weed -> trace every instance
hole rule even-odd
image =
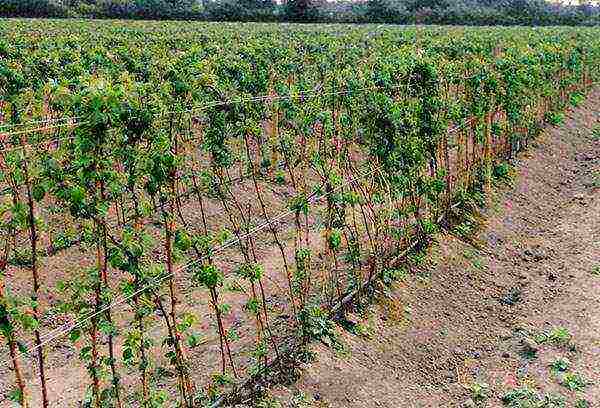
[[[535,335],[534,339],[536,343],[541,344],[545,343],[547,340],[547,334],[545,333],[539,333]]]
[[[57,251],[68,248],[76,242],[77,236],[76,232],[72,229],[68,229],[67,231],[63,232],[57,234],[52,241],[52,245],[55,251]]]
[[[218,386],[223,387],[229,385],[234,384],[234,380],[229,374],[225,373],[214,373],[212,377],[213,383]]]
[[[471,262],[472,266],[478,269],[483,269],[484,267],[482,260],[481,260],[477,251],[469,248],[463,251],[463,256]]]
[[[477,254],[473,249],[468,248],[463,251],[463,255],[466,259],[471,260],[476,258]]]
[[[383,271],[382,276],[382,280],[386,285],[390,285],[394,282],[399,281],[405,279],[408,271],[404,268],[388,268]]]
[[[592,140],[596,141],[600,141],[600,124],[598,125],[596,125],[592,130]]]
[[[282,407],[281,403],[269,395],[266,395],[261,398],[255,403],[255,407],[258,408],[280,408]]]
[[[578,399],[575,403],[575,408],[589,408],[590,406],[589,402],[587,400],[583,399]]]
[[[546,394],[548,395],[545,395],[540,407],[549,408],[562,408],[566,407],[565,399],[566,398],[560,395],[550,394]]]
[[[333,352],[336,357],[342,359],[350,357],[352,353],[351,352],[350,348],[348,348],[345,344],[338,341],[332,345]]]
[[[549,334],[548,339],[553,343],[557,345],[565,345],[569,343],[571,339],[571,335],[568,329],[559,326],[552,329]]]
[[[523,294],[521,289],[516,287],[512,287],[500,300],[501,303],[510,306],[512,306],[521,301],[522,295]]]
[[[490,394],[489,384],[484,383],[474,382],[467,387],[471,392],[472,399],[476,402],[480,402],[485,400],[489,398]]]
[[[279,185],[283,185],[286,183],[285,174],[282,170],[278,170],[275,174],[275,183],[277,183]]]
[[[565,358],[559,358],[551,363],[550,366],[551,370],[556,373],[559,372],[563,372],[567,371],[570,367],[571,364],[569,360]]]
[[[292,398],[292,407],[297,408],[306,408],[310,407],[312,402],[312,398],[308,397],[304,392],[298,391]]]
[[[560,382],[562,386],[563,386],[571,391],[583,391],[588,384],[587,380],[586,380],[580,375],[576,373],[569,372],[565,373]]]
[[[359,323],[358,323],[354,326],[353,330],[354,334],[358,335],[359,336],[367,338],[371,338],[373,334],[373,332],[372,328],[365,324]]]
[[[459,224],[458,224],[453,228],[455,233],[456,234],[461,237],[468,237],[472,235],[473,233],[473,226],[468,222],[464,222]]]
[[[501,163],[494,166],[493,172],[493,176],[495,180],[506,182],[504,183],[509,183],[513,180],[512,179],[510,171],[511,169],[509,164],[507,163]]]
[[[585,97],[582,93],[578,92],[575,92],[570,95],[569,100],[570,104],[574,107],[578,107],[583,101],[585,98]]]
[[[570,333],[565,327],[557,326],[548,332],[536,336],[536,342],[541,343],[550,343],[559,346],[564,346],[568,345],[572,337]]]
[[[455,201],[461,209],[466,210],[467,213],[479,207],[485,206],[485,198],[481,190],[475,189],[463,189],[458,190],[455,196]]]
[[[562,408],[566,407],[564,398],[558,395],[548,394],[542,396],[537,392],[531,388],[525,386],[520,388],[508,391],[502,398],[503,405],[510,408]]]
[[[546,120],[552,125],[554,126],[558,126],[564,122],[565,116],[563,113],[555,112],[547,112],[545,116],[546,116]]]
[[[329,317],[327,313],[320,308],[321,307],[308,307],[302,310],[299,314],[299,318],[303,340],[307,342],[311,340],[316,340],[321,341],[329,346],[331,346],[335,349],[340,347],[341,345],[335,330],[335,324]]]
[[[600,265],[598,265],[594,267],[591,272],[593,274],[591,275],[600,276]]]
[[[416,266],[418,266],[424,264],[427,258],[427,252],[423,250],[416,250],[408,255],[408,259],[410,264]]]
[[[474,267],[480,270],[482,270],[484,269],[484,265],[482,260],[477,258],[476,258],[471,261],[471,262]]]
[[[17,266],[28,267],[32,265],[32,257],[31,250],[28,248],[20,249],[22,248],[16,248],[13,252],[13,256],[9,259],[8,263],[12,265]]]
[[[315,361],[317,356],[315,352],[309,348],[305,346],[301,347],[299,347],[299,349],[297,353],[295,353],[296,357],[299,362],[307,364]]]
[[[597,171],[592,174],[592,187],[595,188],[600,188],[600,172]]]

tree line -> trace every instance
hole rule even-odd
[[[600,21],[600,6],[591,1],[580,0],[570,4],[540,0],[343,0],[336,1],[316,0],[105,0],[0,0],[0,17],[50,17],[160,19],[176,19],[218,21],[306,22],[319,23],[384,23],[407,24],[421,23],[428,24],[509,25],[598,25]]]

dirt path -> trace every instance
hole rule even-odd
[[[271,391],[273,406],[318,407],[409,407],[504,406],[501,398],[512,390],[514,407],[600,407],[600,90],[595,90],[581,107],[568,113],[564,125],[548,129],[515,163],[515,177],[511,185],[500,187],[493,197],[493,203],[484,215],[486,223],[474,237],[475,247],[450,234],[440,234],[424,267],[409,272],[390,289],[382,289],[375,304],[360,318],[357,334],[339,330],[345,348],[337,352],[320,345],[315,346],[316,361],[304,367],[299,382],[289,387],[277,387]],[[516,397],[515,388],[539,405],[528,404]],[[552,369],[549,365],[560,358],[567,359]],[[560,405],[560,395],[567,405]]]

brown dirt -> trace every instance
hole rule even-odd
[[[68,333],[56,334],[75,321],[75,317],[57,310],[58,301],[65,296],[55,293],[58,281],[67,281],[95,264],[95,247],[83,245],[73,245],[43,258],[40,262],[40,275],[44,284],[40,298],[43,312],[40,329],[42,341],[52,338],[44,347],[50,406],[79,407],[89,385],[87,370],[78,355],[82,340],[75,348],[67,338]],[[232,192],[244,210],[248,210],[251,226],[262,226],[261,230],[252,235],[258,259],[265,269],[263,282],[271,329],[274,341],[284,338],[290,332],[291,306],[287,300],[288,286],[279,249],[266,225],[256,197],[253,182],[247,177],[233,183]],[[178,313],[191,312],[198,318],[192,331],[201,336],[200,345],[186,349],[192,377],[197,387],[206,387],[213,374],[220,371],[220,347],[213,310],[206,290],[192,285],[191,268],[183,267],[191,260],[185,257],[177,262],[174,283],[179,298]],[[220,302],[231,305],[231,312],[224,316],[225,328],[235,330],[240,339],[231,343],[231,351],[240,378],[247,378],[248,370],[255,360],[252,355],[256,340],[256,328],[254,316],[244,308],[250,296],[249,284],[235,275],[234,270],[244,261],[237,244],[219,252],[214,261],[225,273],[225,283],[220,293]],[[169,373],[156,381],[158,389],[175,390],[173,373],[161,342],[167,335],[165,327],[158,316],[146,322],[148,337],[155,343],[150,352],[156,368],[164,368]],[[258,180],[271,219],[287,211],[288,200],[296,193],[289,183],[280,185],[265,177]],[[22,355],[22,366],[32,406],[41,406],[40,383],[36,372],[35,352]],[[121,336],[115,342],[115,354],[121,357],[124,335],[133,319],[132,304],[125,302],[111,308],[112,318]],[[219,200],[206,198],[204,203],[209,231],[216,233],[224,227],[233,230],[231,223]],[[291,213],[274,223],[278,235],[284,245],[288,265],[293,265],[294,253],[295,224]],[[28,284],[31,273],[30,268],[11,265],[6,270],[7,286],[13,293],[24,296],[32,290]],[[13,386],[13,374],[6,347],[2,343],[0,353],[5,358],[0,364],[0,408],[9,403],[8,395]],[[324,238],[320,233],[325,202],[321,197],[313,203],[314,214],[309,215],[310,241],[316,253]],[[130,406],[137,406],[137,371],[117,363],[117,367],[121,373],[124,399]],[[195,194],[182,201],[182,216],[191,228],[199,231],[202,225],[201,214]],[[160,220],[159,214],[144,220],[147,230],[155,238],[155,246],[150,257],[156,263],[164,266],[162,230],[151,223]],[[53,225],[56,232],[75,225],[64,212],[52,217],[45,207],[39,209],[40,215]],[[123,272],[109,268],[109,284],[116,293],[120,282],[128,277]],[[308,171],[304,175],[309,185],[317,185],[317,176]],[[113,210],[109,215],[110,225],[118,232],[116,215]],[[22,333],[21,338],[27,341],[26,346],[31,349],[33,343],[29,333]],[[18,241],[24,246],[28,245],[27,236],[22,233]],[[101,339],[100,353],[106,354],[106,339]],[[159,285],[159,293],[166,293],[166,285]],[[324,262],[313,261],[315,268]],[[43,238],[42,246],[49,246]],[[274,358],[272,348],[269,358]]]
[[[361,407],[409,407],[502,406],[501,398],[507,391],[526,385],[540,392],[565,396],[568,408],[574,406],[578,399],[586,399],[591,407],[600,407],[600,270],[600,216],[600,92],[597,88],[581,107],[568,112],[564,125],[547,129],[530,147],[530,151],[515,160],[515,177],[510,185],[499,186],[482,218],[486,222],[470,240],[458,239],[455,234],[441,233],[424,266],[414,269],[390,288],[379,287],[376,302],[359,317],[363,335],[358,335],[339,329],[344,349],[336,352],[320,344],[314,345],[316,361],[302,367],[301,379],[293,386],[272,388],[265,406],[304,407],[356,408]],[[568,391],[547,366],[561,356],[571,361],[571,371],[592,382],[579,392]],[[558,327],[565,327],[572,336],[567,345],[534,342],[535,337]],[[470,387],[476,382],[489,384],[489,399],[473,402]],[[524,342],[538,348],[536,355],[527,357]]]
[[[543,301],[568,285],[581,289],[569,276],[570,271],[560,272],[560,278],[547,282],[538,289],[525,282],[547,279],[541,262],[528,262],[539,253],[553,254],[548,263],[564,258],[574,265],[578,262],[555,234],[582,234],[582,239],[568,241],[592,253],[594,236],[584,230],[569,230],[576,225],[574,216],[580,216],[586,228],[593,228],[591,213],[598,214],[597,191],[592,189],[592,168],[597,168],[598,160],[591,152],[598,152],[598,143],[591,145],[591,123],[598,120],[597,91],[583,110],[577,110],[566,126],[548,133],[540,151],[520,165],[521,178],[513,191],[505,191],[497,197],[497,207],[508,206],[503,213],[488,214],[489,224],[482,234],[496,258],[490,258],[449,236],[441,236],[431,258],[444,266],[412,274],[380,298],[363,324],[372,335],[369,341],[343,332],[346,349],[342,359],[318,347],[319,362],[308,368],[298,387],[310,397],[318,394],[322,406],[408,406],[405,401],[425,401],[419,406],[443,406],[449,397],[456,402],[468,394],[461,385],[480,377],[470,374],[475,368],[487,382],[496,384],[484,368],[498,344],[492,328],[505,330],[505,349],[518,350],[518,333],[512,331],[531,308],[527,304],[529,297]],[[175,282],[180,294],[180,311],[193,311],[200,319],[194,330],[206,333],[200,346],[189,351],[188,357],[193,363],[193,376],[199,386],[205,384],[219,362],[219,348],[211,309],[204,292],[190,287],[190,275],[182,272],[177,274]],[[62,338],[47,345],[47,372],[52,406],[78,406],[87,385],[85,369],[77,358],[77,350]],[[256,238],[258,258],[265,266],[265,286],[275,337],[283,336],[286,330],[290,306],[284,300],[287,286],[278,250],[266,228]],[[248,295],[233,289],[222,294],[234,311],[226,317],[226,325],[237,329],[241,339],[233,345],[232,352],[242,374],[251,363],[250,353],[255,337],[253,321],[243,308]],[[45,258],[41,273],[47,287],[53,288],[57,280],[65,279],[93,263],[93,251],[74,246]],[[286,201],[293,193],[288,187],[261,182],[271,215],[285,210]],[[43,335],[71,320],[49,308],[57,301],[51,289],[41,297],[45,312],[42,327]],[[221,252],[218,262],[227,275],[227,288],[239,283],[232,271],[242,261],[237,247]],[[236,183],[235,194],[243,205],[252,204],[251,213],[255,224],[262,220],[250,181]],[[218,201],[211,200],[207,204],[210,230],[230,224]],[[286,257],[292,264],[294,228],[290,217],[278,223],[280,238],[287,242]],[[30,272],[25,268],[10,267],[7,274],[15,292],[21,293],[29,289],[15,283],[26,281]],[[0,367],[0,407],[7,403],[5,397],[13,376],[7,363]],[[32,369],[33,359],[24,362],[34,407],[40,405],[37,379]],[[192,196],[182,207],[184,217],[191,225],[200,226],[198,205]],[[112,310],[121,332],[131,320],[131,306],[123,305]],[[523,287],[522,303],[509,307],[497,302],[513,289]],[[134,383],[135,372],[126,371],[122,380],[131,404],[135,406]],[[311,243],[316,245],[324,238],[318,234],[320,218],[319,214],[311,218]],[[545,308],[539,311],[549,321],[569,327],[578,342],[581,333],[556,317],[553,321]],[[156,346],[152,352],[159,366],[168,367],[162,348]],[[159,345],[165,331],[158,321],[150,332]],[[123,274],[111,270],[111,284],[116,287]],[[551,157],[564,157],[570,160],[555,161],[550,169],[544,166]],[[546,236],[533,237],[542,223]],[[511,359],[502,359],[503,365],[519,367]],[[531,362],[529,370],[544,370],[543,366]],[[167,388],[174,380],[168,377],[160,383]],[[544,330],[543,321],[530,329]],[[541,349],[539,362],[549,357]],[[527,270],[527,278],[520,278],[521,270]],[[525,231],[531,236],[511,236]],[[120,356],[122,346],[118,343],[115,350]],[[158,240],[161,232],[157,228],[153,233]],[[283,396],[291,390],[275,390]],[[340,369],[344,377],[335,377]],[[331,375],[326,370],[337,367]],[[157,248],[156,259],[162,258]],[[507,268],[509,273],[497,274]]]

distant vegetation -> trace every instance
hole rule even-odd
[[[588,1],[579,1],[577,5],[564,5],[543,0],[373,0],[357,1],[343,0],[332,2],[321,0],[284,0],[280,3],[273,0],[0,0],[0,17],[61,17],[206,20],[211,21],[319,22],[382,23],[409,24],[417,23],[436,24],[501,25],[598,25],[600,21],[600,6]]]

